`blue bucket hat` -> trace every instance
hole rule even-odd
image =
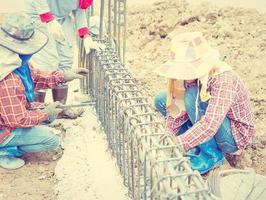
[[[39,51],[47,44],[48,40],[48,39],[47,35],[42,32],[38,29],[35,28],[33,23],[31,19],[25,14],[21,13],[11,13],[13,14],[8,14],[3,20],[0,29],[0,45],[18,54],[24,55],[33,54]]]

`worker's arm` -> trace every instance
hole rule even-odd
[[[79,0],[79,8],[82,9],[86,9],[93,5],[93,0]]]
[[[51,7],[50,9],[47,0],[38,0],[34,1],[32,0],[28,0],[30,4],[34,4],[31,6],[36,9],[36,11],[38,14],[41,21],[41,22],[45,23],[47,27],[48,33],[52,35],[55,40],[60,43],[63,43],[65,40],[65,36],[61,25],[54,17],[52,12],[51,11]],[[60,3],[64,3],[63,1]]]
[[[31,66],[30,65],[31,74],[35,85],[35,89],[37,90],[44,89],[53,88],[60,84],[65,82],[65,80],[63,72],[58,71],[50,72],[52,73],[45,72],[35,69]]]
[[[15,77],[15,75],[9,75],[14,77],[8,79],[8,80],[1,81],[1,87],[0,85],[1,90],[0,95],[0,112],[1,118],[6,126],[10,128],[25,128],[40,124],[44,121],[48,120],[48,114],[43,111],[39,110],[37,110],[31,111],[27,110],[26,105],[25,95],[20,82]]]
[[[178,116],[174,118],[169,115],[169,113],[167,114],[166,119],[166,130],[174,134],[175,135],[177,134],[182,125],[186,123],[189,119],[188,114],[184,111],[182,111]],[[195,86],[197,85],[197,81],[193,81],[195,82],[184,82],[184,87],[186,88],[190,87]]]
[[[52,14],[48,5],[48,4],[47,0],[37,0],[38,2],[38,6],[36,8],[39,15],[41,21],[45,23],[47,23],[53,20],[54,18]],[[33,1],[32,3],[34,3]]]
[[[178,117],[174,118],[170,116],[167,116],[166,119],[166,130],[174,134],[175,135],[177,134],[182,125],[186,123],[189,119],[189,118],[186,112],[182,112]]]
[[[79,9],[74,10],[73,13],[75,17],[76,26],[78,31],[78,33],[80,37],[84,37],[85,35],[89,34],[89,29],[87,25],[86,11],[83,9],[77,8]]]
[[[78,30],[78,33],[80,37],[84,37],[84,36],[89,34],[88,24],[87,22],[86,9],[88,9],[93,4],[93,0],[79,0],[79,5],[77,9],[73,11],[73,13],[75,17],[76,26]]]

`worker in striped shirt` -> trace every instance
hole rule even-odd
[[[76,71],[67,71],[63,72],[59,71],[47,72],[42,72],[34,68],[29,62],[32,56],[43,48],[48,43],[48,36],[39,30],[34,28],[30,18],[22,14],[9,14],[3,21],[0,28],[0,166],[6,169],[16,169],[21,167],[26,163],[19,157],[28,152],[35,153],[55,149],[60,143],[59,137],[52,132],[49,128],[44,125],[53,121],[62,110],[58,108],[58,102],[46,105],[41,105],[35,101],[34,89],[41,89],[54,88],[58,85],[72,80],[77,78],[81,78],[89,72],[83,68]],[[37,109],[44,106],[44,109]]]
[[[242,80],[231,68],[227,63],[221,61],[219,52],[211,47],[200,32],[190,32],[177,35],[172,39],[171,46],[171,53],[169,61],[156,69],[156,73],[165,77],[168,79],[167,90],[159,93],[155,99],[155,107],[165,116],[167,130],[175,134],[174,140],[177,145],[186,152],[191,164],[192,169],[197,170],[202,174],[220,165],[224,162],[224,155],[237,155],[241,154],[251,140],[255,133],[255,121],[252,113],[247,91]]]

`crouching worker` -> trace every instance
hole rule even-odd
[[[171,56],[170,60],[156,70],[156,73],[168,78],[168,83],[167,90],[158,94],[155,99],[155,106],[166,118],[166,126],[169,131],[176,135],[174,142],[184,150],[190,161],[192,169],[197,170],[202,174],[224,163],[224,155],[232,155],[241,154],[255,133],[255,125],[247,92],[243,83],[238,75],[233,71],[229,65],[219,59],[220,56],[218,51],[211,48],[200,32],[192,32],[180,34],[174,37],[171,43]]]
[[[34,89],[40,89],[53,88],[62,83],[83,77],[79,74],[87,74],[86,70],[62,72],[56,71],[52,73],[45,73],[34,69],[28,62],[32,55],[36,53],[46,45],[47,41],[47,36],[38,30],[34,29],[30,19],[22,14],[9,14],[2,22],[0,32],[0,166],[7,169],[17,169],[25,164],[24,160],[20,158],[24,153],[31,152],[41,152],[57,148],[59,144],[59,138],[49,129],[43,125],[51,122],[56,119],[57,115],[61,110],[57,108],[58,103],[54,103],[46,106],[42,111],[36,107],[37,103],[34,100]]]

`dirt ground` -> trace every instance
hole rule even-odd
[[[128,66],[146,90],[149,96],[153,97],[159,91],[165,88],[165,79],[153,73],[153,70],[168,59],[169,53],[170,40],[175,34],[187,31],[201,31],[213,47],[217,48],[226,59],[225,59],[242,78],[245,82],[250,92],[250,96],[256,118],[257,132],[257,136],[251,145],[238,163],[238,167],[254,167],[258,173],[265,174],[266,170],[266,147],[265,131],[266,115],[266,77],[266,14],[259,14],[256,10],[228,7],[220,8],[207,3],[192,7],[188,5],[185,1],[177,0],[165,0],[151,4],[147,10],[147,5],[132,6],[129,10],[128,19],[128,39],[129,43],[127,56],[128,62]]]
[[[40,200],[44,199],[49,200],[55,200],[55,195],[53,191],[53,188],[56,181],[54,174],[54,171],[56,163],[57,162],[53,161],[54,152],[50,153],[35,154],[27,155],[25,158],[27,165],[22,168],[15,171],[8,171],[0,168],[0,177],[1,181],[0,188],[0,200],[13,200],[17,199],[24,200]]]
[[[160,90],[164,89],[165,85],[165,80],[153,73],[153,69],[168,59],[170,38],[177,33],[187,30],[193,30],[202,31],[208,40],[226,56],[226,60],[240,75],[245,81],[250,93],[257,124],[257,135],[252,144],[238,164],[238,167],[252,167],[259,173],[266,174],[266,139],[265,135],[266,111],[266,71],[266,14],[259,14],[256,10],[232,8],[218,8],[208,4],[203,4],[196,7],[189,7],[186,2],[179,0],[166,0],[150,5],[143,4],[137,6],[130,4],[128,16],[128,52],[127,57],[128,61],[127,65],[151,98]],[[0,168],[0,200],[13,200],[17,199],[24,200],[53,200],[57,199],[54,188],[58,181],[55,175],[55,168],[58,161],[54,161],[57,152],[49,152],[51,153],[33,154],[25,156],[27,165],[21,169],[14,171],[7,171]]]

